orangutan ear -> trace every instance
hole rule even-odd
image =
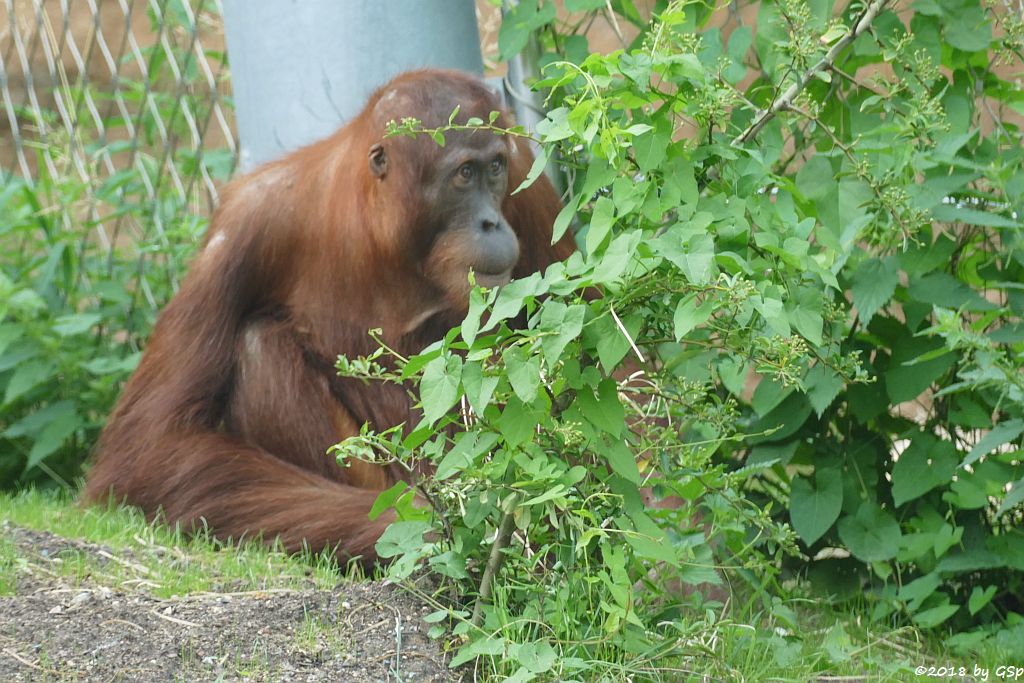
[[[382,144],[379,143],[372,146],[369,152],[369,166],[371,171],[376,178],[382,179],[386,176],[387,170],[387,158]]]

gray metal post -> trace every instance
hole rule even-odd
[[[541,52],[536,33],[532,33],[523,50],[508,61],[507,73],[503,84],[508,108],[512,110],[515,115],[517,123],[525,127],[529,131],[535,131],[537,124],[545,118],[542,95],[532,90],[528,84],[541,76],[538,64]],[[564,191],[566,184],[565,177],[554,159],[550,159],[545,172],[560,194]],[[503,18],[520,0],[503,0]],[[531,145],[535,153],[539,150],[537,145]]]
[[[359,111],[369,94],[396,74],[411,69],[430,66],[461,69],[481,75],[483,70],[474,0],[223,0],[223,10],[241,152],[240,165],[245,170],[330,134]]]

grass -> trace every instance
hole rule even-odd
[[[737,586],[727,611],[713,607],[686,609],[671,626],[674,637],[643,653],[643,645],[624,659],[622,651],[600,646],[603,634],[592,632],[590,623],[561,624],[562,631],[573,634],[562,641],[569,648],[573,639],[589,647],[572,652],[564,649],[562,660],[552,669],[557,679],[625,681],[675,681],[680,680],[860,683],[864,681],[902,681],[925,680],[916,671],[917,667],[965,666],[971,672],[974,664],[1020,661],[1014,647],[986,648],[974,654],[953,653],[943,641],[942,632],[926,632],[891,621],[875,621],[865,616],[869,608],[866,602],[839,610],[825,600],[799,594],[800,586],[790,586],[795,597],[784,598]],[[504,621],[494,633],[514,642],[531,642],[546,636],[557,616],[545,615],[545,619],[528,619],[501,609]],[[500,657],[478,659],[473,673],[479,680],[502,680],[515,673],[515,665]],[[501,608],[513,586],[499,584],[495,586],[494,603]],[[570,663],[565,654],[579,657]],[[600,592],[599,586],[593,595],[596,602]]]
[[[18,556],[17,546],[7,538],[0,537],[0,596],[10,595],[14,594],[17,585],[16,576]]]
[[[331,557],[305,555],[291,556],[257,542],[234,545],[220,543],[202,534],[187,536],[162,524],[148,522],[136,509],[115,507],[80,507],[65,494],[28,490],[17,493],[0,495],[0,518],[16,526],[100,545],[108,549],[92,549],[88,552],[71,547],[62,548],[47,568],[75,585],[87,577],[102,584],[128,587],[132,585],[147,588],[155,597],[164,598],[207,592],[239,592],[283,588],[332,589],[341,580],[362,579],[356,568],[341,574]],[[33,559],[19,556],[21,552],[10,539],[0,538],[0,594],[11,594],[17,585],[17,566]]]
[[[343,653],[351,650],[351,644],[348,639],[336,625],[320,616],[314,615],[306,611],[301,625],[296,631],[294,644],[296,649],[311,658],[316,659],[323,656],[325,652],[338,653]]]
[[[822,681],[849,683],[916,680],[915,666],[948,663],[951,659],[939,640],[926,638],[914,628],[895,628],[865,619],[862,614],[838,611],[823,601],[808,599],[783,599],[760,596],[737,602],[724,612],[694,610],[672,625],[678,630],[675,643],[668,642],[647,654],[623,660],[622,653],[596,647],[588,661],[578,661],[570,667],[555,670],[559,677],[584,680],[635,681],[791,681],[795,682]],[[542,636],[549,625],[523,619],[506,625],[499,634],[518,642],[528,642]],[[506,661],[497,658],[479,661],[475,674],[482,680],[502,680],[513,673]],[[579,639],[596,645],[600,640],[600,633]],[[497,586],[495,601],[500,603],[506,587]]]
[[[617,680],[686,680],[698,672],[712,679],[746,681],[852,681],[856,680],[889,681],[915,680],[914,667],[950,664],[1020,663],[1013,650],[989,644],[974,657],[951,657],[937,636],[925,636],[911,628],[889,628],[846,612],[838,612],[820,601],[754,597],[735,602],[726,613],[696,610],[679,624],[678,644],[670,651],[627,662],[588,661],[579,669],[564,669],[561,674]],[[296,588],[334,589],[340,581],[360,579],[359,572],[340,573],[330,558],[289,555],[255,542],[229,546],[202,536],[186,536],[164,525],[147,522],[136,510],[123,508],[80,508],[67,494],[29,490],[13,494],[0,494],[0,518],[12,525],[73,540],[53,543],[59,549],[44,562],[9,537],[0,534],[0,595],[12,594],[25,567],[59,576],[73,585],[88,580],[122,589],[143,588],[159,599],[213,592],[238,592]],[[315,658],[323,652],[345,652],[351,646],[330,622],[308,613],[294,633],[293,648]],[[547,627],[531,620],[514,619],[502,631],[505,636],[526,643]],[[228,667],[258,677],[270,665],[261,658],[259,640],[254,638],[251,656]],[[477,661],[476,675],[483,680],[501,680],[509,674],[499,659]],[[501,605],[506,587],[498,585],[494,598]],[[192,660],[186,643],[181,661]],[[600,660],[600,647],[592,653]]]

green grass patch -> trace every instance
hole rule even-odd
[[[17,542],[10,532],[0,538],[0,594],[11,594],[16,587],[19,564],[29,563],[75,584],[88,578],[104,585],[145,588],[159,598],[206,592],[237,592],[284,588],[331,589],[340,581],[364,578],[356,567],[340,571],[330,556],[297,555],[293,556],[255,541],[232,544],[219,542],[204,534],[188,535],[162,524],[149,522],[137,509],[120,507],[81,507],[66,494],[28,490],[17,493],[0,495],[0,517],[13,526],[53,535]]]

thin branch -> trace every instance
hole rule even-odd
[[[613,8],[610,0],[606,0],[606,7],[608,20],[611,27],[622,45],[624,50],[628,48],[628,44],[621,30],[617,21],[616,14]]]
[[[645,359],[638,347],[619,317],[616,313],[613,306],[608,308],[617,326],[620,331],[628,341],[632,349],[641,363],[646,363]]]
[[[503,550],[508,545],[512,532],[515,512],[519,498],[518,494],[514,493],[508,497],[505,506],[506,510],[503,515],[489,558],[482,577],[478,595],[471,620],[473,626],[478,627],[482,624],[483,616],[483,605],[491,599],[493,580],[500,568],[504,558]]]
[[[806,86],[818,73],[831,68],[841,52],[870,27],[872,22],[891,0],[876,0],[869,5],[847,33],[837,41],[821,60],[807,70],[778,98],[774,101],[770,108],[760,113],[745,131],[735,138],[732,144],[738,146],[755,137],[765,125],[781,111],[789,108],[794,100]]]

